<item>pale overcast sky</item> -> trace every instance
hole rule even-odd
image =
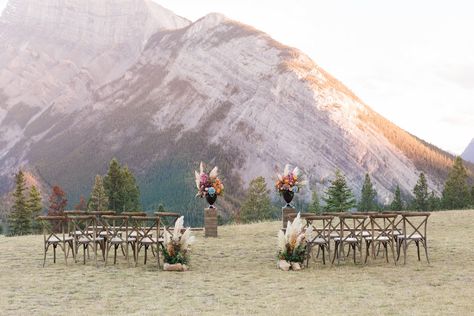
[[[474,29],[474,2],[467,0],[436,1],[432,0],[403,0],[391,1],[369,0],[202,0],[155,0],[160,4],[193,21],[211,12],[220,12],[229,17],[251,25],[266,32],[283,43],[300,49],[311,57],[318,64],[344,83],[371,107],[406,130],[446,150],[460,154],[474,136],[474,37],[471,33]],[[0,8],[4,6],[6,0],[0,0]]]

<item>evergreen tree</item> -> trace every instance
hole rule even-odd
[[[23,235],[31,233],[31,216],[30,212],[28,208],[27,201],[24,193],[26,189],[26,182],[24,174],[21,169],[15,177],[15,189],[13,193],[13,198],[14,202],[9,219],[10,235]]]
[[[474,209],[474,186],[472,186],[471,191],[471,207],[473,207]]]
[[[394,198],[390,206],[390,209],[393,211],[402,211],[403,209],[403,203],[401,197],[401,192],[398,184],[397,186],[394,194]]]
[[[314,188],[314,189],[312,192],[312,199],[310,205],[309,203],[308,211],[314,213],[319,213],[321,210],[320,202],[318,193],[317,192],[316,188]]]
[[[272,217],[272,207],[266,182],[263,177],[257,177],[251,181],[248,189],[246,195],[246,197],[241,207],[240,213],[240,217],[241,221],[245,223],[263,220],[268,219]]]
[[[426,178],[423,172],[420,175],[416,185],[415,186],[413,192],[415,197],[413,202],[413,206],[415,210],[422,211],[427,211],[428,209],[428,187],[427,183]]]
[[[467,207],[470,202],[470,197],[469,188],[467,184],[467,179],[468,177],[466,169],[463,165],[462,158],[457,156],[454,161],[453,166],[449,173],[448,178],[445,183],[445,184],[442,196],[442,201],[444,209],[462,209]]]
[[[347,211],[356,206],[356,202],[354,198],[353,194],[351,190],[347,185],[346,180],[344,176],[338,169],[335,175],[335,179],[332,181],[330,186],[325,193],[326,195],[323,200],[324,200],[326,204],[324,210],[330,212],[338,212]]]
[[[40,216],[43,209],[42,198],[40,193],[38,189],[33,185],[30,189],[29,196],[27,202],[28,207],[32,221],[32,231],[36,233],[41,231],[41,224],[35,219],[39,216]]]
[[[113,158],[110,163],[108,172],[104,179],[104,185],[106,193],[108,197],[109,203],[109,209],[118,212],[123,212],[123,179],[121,167],[117,159]]]
[[[428,197],[428,210],[431,211],[435,211],[440,209],[441,207],[441,199],[435,195],[435,194],[432,190]]]
[[[358,206],[358,211],[375,211],[377,208],[377,204],[376,199],[377,193],[371,182],[368,172],[365,176],[365,180],[361,191],[361,199]]]
[[[85,211],[89,210],[88,209],[88,204],[85,200],[84,196],[81,195],[80,198],[79,203],[74,206],[74,210]]]
[[[104,186],[102,177],[100,175],[96,175],[94,185],[92,190],[90,199],[88,205],[88,210],[91,211],[107,211],[109,206],[109,199],[106,193]]]
[[[123,188],[123,192],[124,210],[131,211],[138,211],[140,208],[140,192],[134,176],[127,166],[125,166],[122,171],[123,183],[124,187]]]
[[[166,210],[163,204],[161,203],[160,203],[157,208],[156,211],[157,212],[166,212]]]
[[[51,196],[50,194],[49,201],[50,205],[48,211],[48,215],[55,216],[61,216],[64,214],[64,210],[67,205],[67,201],[65,193],[60,186],[53,186]]]

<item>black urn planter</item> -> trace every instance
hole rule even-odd
[[[205,197],[207,201],[209,204],[209,208],[214,208],[213,204],[215,203],[217,198],[217,194],[212,195],[212,196],[208,194],[206,194]]]
[[[291,207],[291,205],[290,204],[294,197],[294,192],[287,190],[286,190],[282,192],[282,195],[284,199],[287,204],[286,207]]]

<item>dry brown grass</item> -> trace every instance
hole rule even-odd
[[[192,271],[180,273],[158,271],[155,263],[128,269],[123,259],[117,266],[95,268],[91,263],[85,266],[73,263],[66,267],[61,260],[54,266],[51,259],[42,269],[42,237],[38,236],[8,238],[0,237],[0,315],[31,315],[58,314],[66,311],[70,314],[178,314],[236,314],[243,315],[266,314],[304,314],[308,315],[325,314],[354,314],[375,315],[385,314],[420,315],[446,314],[465,315],[474,314],[474,248],[470,238],[471,232],[474,228],[474,213],[470,211],[452,211],[432,214],[429,223],[431,265],[416,261],[416,254],[410,249],[408,264],[396,266],[378,261],[365,266],[347,263],[339,266],[323,266],[319,263],[313,263],[309,269],[299,272],[282,272],[275,268],[276,236],[280,223],[276,222],[237,226],[219,227],[220,238],[207,240],[199,234],[192,256]]]

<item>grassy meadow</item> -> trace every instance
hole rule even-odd
[[[128,268],[123,256],[117,265],[104,267],[101,260],[97,269],[91,260],[85,266],[70,259],[67,267],[59,251],[59,261],[53,265],[51,251],[45,268],[42,267],[42,236],[0,237],[0,315],[47,315],[56,314],[83,315],[96,314],[119,315],[192,315],[196,314],[239,315],[271,314],[276,315],[358,314],[369,315],[474,315],[474,248],[469,235],[474,229],[474,211],[434,212],[429,220],[430,265],[423,259],[418,263],[414,244],[409,248],[408,263],[396,265],[378,259],[366,265],[355,265],[348,260],[340,265],[324,265],[320,262],[310,262],[310,268],[296,272],[284,272],[276,269],[276,236],[281,222],[267,222],[248,225],[235,225],[219,227],[220,236],[216,239],[204,238],[201,231],[196,233],[198,239],[192,250],[191,271],[182,273],[159,271],[153,259],[147,265]]]

